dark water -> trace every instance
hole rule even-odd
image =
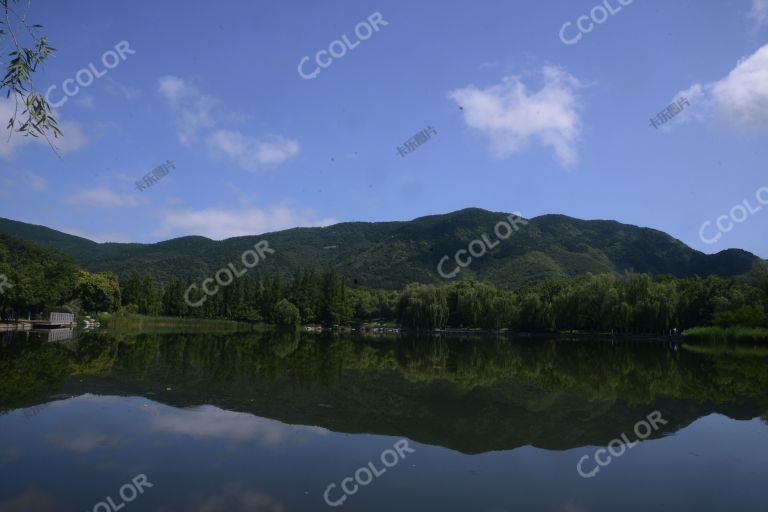
[[[559,511],[563,512],[670,511],[768,511],[768,350],[744,346],[724,351],[715,347],[575,341],[515,341],[488,339],[383,338],[376,339],[288,334],[179,334],[119,336],[102,331],[54,343],[35,335],[6,335],[0,346],[0,511],[324,511]]]

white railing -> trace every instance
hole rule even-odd
[[[70,313],[50,313],[50,323],[55,324],[70,324],[74,323],[74,314]]]

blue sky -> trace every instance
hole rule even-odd
[[[4,134],[0,143],[0,216],[48,226],[99,241],[150,242],[190,234],[219,238],[342,221],[403,220],[470,207],[521,212],[526,218],[554,212],[589,219],[608,219],[660,229],[707,253],[738,246],[768,258],[768,206],[760,206],[756,194],[768,181],[768,0],[635,0],[623,6],[619,0],[517,1],[266,1],[63,2],[32,0],[29,19],[42,25],[58,53],[35,78],[36,87],[60,103],[63,83],[92,64],[100,76],[56,109],[66,137],[58,143],[61,160],[44,144]],[[299,76],[298,65],[305,55],[305,75],[319,68],[314,57],[344,35],[353,47],[310,80]],[[706,220],[705,238],[717,236],[716,219],[746,199],[754,212],[738,224],[708,245],[699,233]],[[649,120],[682,95],[689,99],[684,111],[657,129]],[[158,182],[140,192],[134,183],[168,159],[176,166]],[[396,151],[407,139],[430,126],[437,133],[403,158]],[[578,18],[590,14],[604,20],[571,45],[560,38],[579,37]],[[112,69],[106,69],[102,57],[123,41],[129,49]],[[359,26],[379,13],[370,36]],[[0,114],[7,118],[11,100],[0,100]]]

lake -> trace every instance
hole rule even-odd
[[[5,333],[0,348],[0,511],[321,511],[325,510],[366,511],[567,512],[767,510],[768,498],[768,349],[757,347],[667,343],[495,338],[375,337],[284,332],[117,334],[104,329],[51,342],[46,334]]]

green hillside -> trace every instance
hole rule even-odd
[[[266,240],[276,252],[257,268],[291,274],[300,267],[336,268],[350,283],[375,288],[398,289],[413,281],[428,283],[445,282],[436,271],[437,263],[446,255],[452,259],[444,266],[447,271],[454,269],[453,254],[484,234],[495,241],[494,226],[509,214],[472,208],[447,214],[422,217],[408,222],[344,223],[322,228],[297,228],[272,233],[213,241],[196,235],[150,244],[97,243],[43,227],[0,218],[0,234],[9,234],[55,248],[69,255],[81,266],[90,271],[112,271],[124,277],[132,271],[151,272],[160,279],[209,274],[231,262],[239,262],[240,255],[260,240]],[[501,285],[516,286],[548,278],[573,276],[588,272],[597,273],[630,271],[683,277],[712,274],[726,276],[747,274],[757,257],[749,252],[731,249],[714,255],[704,255],[661,231],[602,220],[581,220],[561,215],[545,215],[528,220],[528,224],[461,272],[461,277],[472,276]]]

